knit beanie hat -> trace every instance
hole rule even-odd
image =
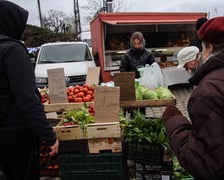
[[[184,67],[185,64],[196,59],[198,52],[199,54],[199,49],[195,46],[188,46],[190,47],[185,47],[180,50],[177,55],[178,63],[179,63],[177,67],[177,68],[181,68]]]

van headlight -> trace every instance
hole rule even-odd
[[[47,78],[37,77],[36,78],[36,83],[41,84],[47,84],[48,82]]]

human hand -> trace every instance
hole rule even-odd
[[[57,154],[59,149],[59,143],[58,139],[57,139],[54,145],[50,146],[51,151],[49,153],[50,156],[53,156]]]
[[[176,115],[182,115],[181,111],[177,108],[175,107],[177,106],[172,105],[168,105],[164,111],[162,117],[163,121],[166,123],[168,119]]]

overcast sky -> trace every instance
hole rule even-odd
[[[124,0],[128,3],[127,6],[131,8],[125,11],[132,12],[183,12],[181,11],[188,12],[208,12],[210,15],[210,17],[219,16],[224,15],[224,0],[155,0]],[[42,14],[47,16],[47,12],[51,9],[55,10],[62,11],[68,15],[74,12],[73,5],[73,0],[40,0]],[[40,26],[39,15],[38,11],[37,0],[9,0],[14,2],[23,7],[29,11],[29,16],[28,23],[34,25]],[[79,6],[86,5],[86,0],[79,0]],[[81,18],[86,15],[80,7],[80,14]]]

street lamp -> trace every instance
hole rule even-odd
[[[113,0],[103,0],[103,11],[106,12],[112,12],[113,11],[112,6],[112,4]]]

